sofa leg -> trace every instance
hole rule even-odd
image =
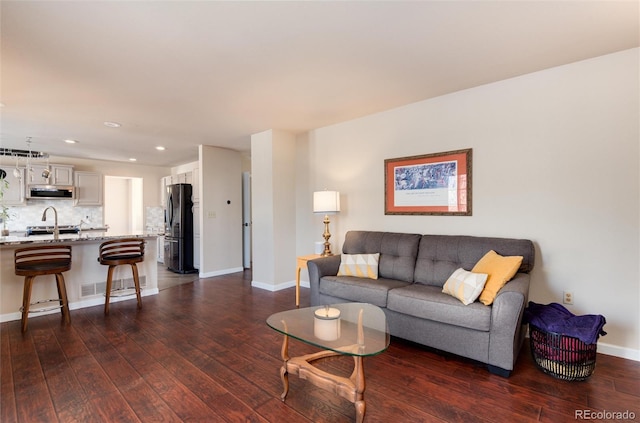
[[[510,377],[511,372],[510,370],[506,370],[502,368],[495,366],[491,365],[487,365],[488,371],[493,374],[506,378]]]

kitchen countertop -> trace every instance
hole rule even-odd
[[[154,238],[163,234],[140,232],[142,233],[124,234],[109,234],[105,232],[83,232],[79,234],[60,234],[59,239],[54,241],[52,234],[43,235],[21,236],[8,236],[0,237],[0,246],[39,243],[77,242],[90,241],[97,241],[131,237],[132,238]]]

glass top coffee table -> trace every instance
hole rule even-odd
[[[273,314],[267,320],[267,325],[284,335],[281,353],[283,364],[280,372],[284,388],[281,398],[283,402],[289,391],[288,374],[294,374],[320,388],[334,392],[355,404],[356,412],[356,422],[360,423],[364,420],[365,408],[364,396],[365,382],[363,358],[384,352],[389,346],[389,334],[384,313],[379,307],[364,303],[345,303],[296,309]],[[313,361],[338,355],[354,356],[354,370],[348,378],[329,373],[312,365]],[[288,356],[288,343],[290,337],[322,349],[320,352],[292,358]]]

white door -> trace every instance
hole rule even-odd
[[[249,172],[243,172],[242,178],[243,214],[243,267],[247,269],[251,269],[251,176]]]

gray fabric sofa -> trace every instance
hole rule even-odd
[[[346,302],[367,302],[381,307],[386,315],[391,335],[485,363],[491,372],[506,377],[510,375],[524,339],[525,327],[522,323],[523,313],[528,301],[530,273],[534,265],[534,246],[530,240],[464,236],[428,235],[366,231],[351,231],[346,234],[342,254],[363,254],[380,253],[378,270],[379,279],[371,279],[337,275],[341,259],[340,255],[325,257],[308,262],[310,281],[310,301],[312,306]],[[477,301],[468,305],[442,292],[442,287],[450,275],[460,267],[470,270],[490,249],[503,256],[524,256],[517,274],[498,293],[493,303],[487,306]]]

